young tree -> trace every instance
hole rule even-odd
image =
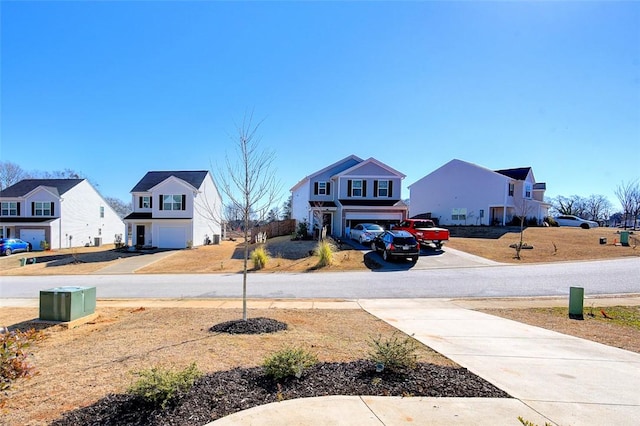
[[[252,113],[244,116],[242,123],[236,126],[237,135],[231,137],[234,142],[236,158],[233,160],[226,156],[226,174],[220,174],[217,178],[221,191],[227,198],[231,206],[238,211],[243,222],[244,251],[243,274],[243,320],[247,321],[247,277],[249,253],[250,221],[250,216],[255,213],[259,217],[264,217],[268,208],[276,203],[281,185],[277,179],[273,166],[275,155],[274,151],[260,149],[260,139],[257,133],[262,121],[254,125]],[[217,170],[224,170],[220,166]]]

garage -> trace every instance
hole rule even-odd
[[[187,229],[183,226],[174,226],[170,227],[167,226],[163,227],[159,227],[158,232],[158,243],[156,246],[160,248],[184,248],[188,245],[186,244],[187,238]]]
[[[352,211],[345,213],[345,230],[347,235],[350,228],[360,223],[374,223],[379,225],[388,230],[392,224],[396,224],[404,219],[403,212],[388,212],[390,211],[383,212],[361,211]]]
[[[27,242],[31,243],[32,249],[37,250],[41,250],[41,242],[46,240],[45,237],[45,229],[21,229],[19,232],[19,238]]]

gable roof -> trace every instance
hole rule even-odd
[[[367,164],[374,164],[386,170],[392,174],[394,174],[404,179],[406,176],[400,172],[381,162],[372,157],[371,157],[366,160],[360,162],[349,168],[336,173],[333,177],[344,175],[348,174]]]
[[[0,191],[0,197],[21,197],[25,196],[34,190],[39,187],[43,187],[55,195],[58,196],[62,195],[83,181],[85,179],[25,179]]]
[[[506,176],[516,180],[525,180],[531,169],[531,167],[525,167],[521,168],[505,169],[500,170],[496,170],[495,172]]]
[[[329,170],[337,168],[336,173],[343,171],[351,167],[355,164],[359,164],[364,160],[352,154],[330,165],[307,176],[302,179],[291,188],[290,191],[293,191],[305,182],[310,180],[314,176],[324,173]],[[340,168],[337,167],[343,164],[348,164],[347,166]]]
[[[138,182],[130,192],[144,192],[148,191],[160,183],[173,176],[186,182],[196,188],[200,188],[208,172],[209,171],[150,171]]]

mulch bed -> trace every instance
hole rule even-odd
[[[127,394],[109,395],[90,406],[66,413],[63,417],[53,422],[51,426],[70,426],[93,425],[112,426],[155,425],[189,425],[200,426],[233,413],[260,405],[290,399],[331,395],[349,395],[451,397],[476,397],[509,398],[508,394],[463,368],[446,367],[423,363],[411,370],[399,373],[386,371],[377,374],[373,362],[365,360],[343,363],[320,363],[310,368],[299,378],[294,377],[277,382],[265,375],[261,367],[241,368],[205,375],[194,384],[190,391],[177,397],[173,404],[164,409],[151,406],[139,397]]]

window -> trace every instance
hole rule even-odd
[[[383,181],[378,181],[377,186],[377,196],[380,197],[388,197],[389,195],[389,181],[387,180],[381,180]]]
[[[525,184],[525,190],[524,197],[528,199],[530,199],[531,198],[532,188],[531,184],[527,184],[529,183]]]
[[[513,183],[509,183],[508,188],[508,196],[514,196],[514,185]]]
[[[350,196],[353,197],[362,197],[363,195],[363,181],[361,180],[353,180],[352,183],[351,188],[351,192]]]
[[[18,216],[19,212],[19,204],[16,202],[2,202],[1,205],[0,214],[3,216]]]
[[[104,206],[100,206],[100,218],[104,218],[104,213],[105,211]]]
[[[50,202],[34,202],[33,216],[52,216],[52,203]]]
[[[463,221],[461,220],[466,220],[467,210],[466,208],[455,208],[453,209],[452,210],[452,220],[458,220]]]
[[[183,200],[184,196],[182,195],[162,195],[162,210],[184,210]]]
[[[318,185],[318,195],[327,195],[327,182],[319,182]]]
[[[149,196],[141,196],[140,199],[140,207],[148,209],[148,208],[152,208],[152,198]]]

